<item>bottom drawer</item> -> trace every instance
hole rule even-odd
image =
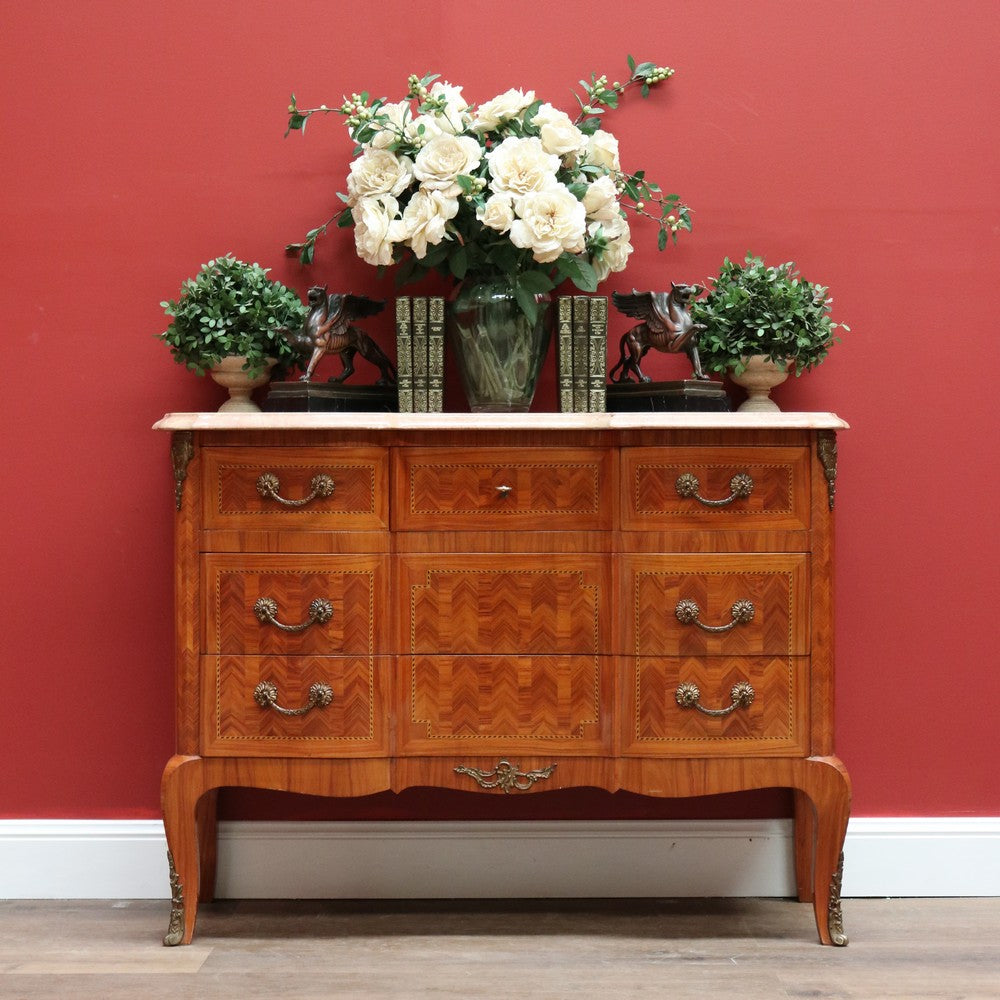
[[[610,658],[591,656],[523,655],[418,655],[400,658],[399,753],[411,755],[428,754],[558,752],[576,754],[603,754],[611,751],[610,705],[613,674]]]
[[[808,753],[808,657],[738,657],[698,658],[640,657],[628,662],[623,680],[624,701],[622,747],[626,755],[702,757]]]
[[[259,657],[223,655],[202,657],[202,753],[208,756],[366,756],[387,754],[387,693],[384,680],[390,676],[390,661],[367,657]]]

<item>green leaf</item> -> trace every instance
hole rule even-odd
[[[515,287],[515,297],[522,311],[530,323],[534,323],[537,318],[537,303],[533,294],[526,290],[519,281]]]
[[[466,276],[468,269],[468,253],[465,246],[460,246],[448,258],[449,269],[454,277],[460,280]]]
[[[631,55],[627,55],[627,62],[630,70],[634,75],[636,68],[636,64],[634,59]]]

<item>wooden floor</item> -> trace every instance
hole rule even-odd
[[[434,998],[461,1000],[568,1000],[822,998],[972,1000],[1000,999],[1000,899],[844,900],[845,926],[852,939],[848,948],[823,948],[816,943],[810,907],[787,900],[728,900],[429,902],[223,902],[201,907],[196,941],[189,947],[165,948],[159,943],[167,923],[168,903],[151,901],[0,901],[0,996],[6,1000],[100,998],[104,1000],[257,1000],[364,1000]]]

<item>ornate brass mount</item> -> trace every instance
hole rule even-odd
[[[268,472],[261,475],[256,482],[257,491],[264,499],[272,499],[287,507],[303,507],[318,498],[326,498],[332,495],[335,489],[334,480],[329,475],[321,474],[314,476],[310,482],[310,494],[298,500],[287,499],[279,495],[280,485],[279,478],[273,473]]]
[[[844,930],[841,895],[844,861],[844,855],[841,851],[837,868],[832,876],[830,888],[830,896],[828,906],[828,926],[832,944],[836,946],[847,946],[849,939]]]
[[[749,682],[741,681],[733,685],[730,692],[732,704],[726,708],[718,709],[710,709],[703,707],[700,703],[700,689],[693,683],[682,683],[676,690],[675,695],[677,703],[683,708],[694,708],[703,714],[713,717],[725,717],[739,708],[749,707],[755,699],[755,691]]]
[[[285,716],[301,716],[306,714],[314,708],[326,708],[333,700],[333,692],[331,686],[321,683],[310,685],[308,699],[305,705],[296,709],[286,708],[278,704],[278,692],[275,684],[269,681],[262,681],[255,687],[253,695],[254,699],[262,709],[271,709]]]
[[[835,432],[826,430],[820,430],[817,436],[817,446],[818,456],[823,468],[825,477],[827,481],[828,506],[831,511],[834,509],[835,501],[837,470],[837,441]]]
[[[750,496],[754,488],[754,481],[748,473],[738,473],[732,477],[729,484],[730,490],[730,496],[719,499],[711,499],[703,498],[700,494],[700,483],[697,477],[691,473],[684,473],[676,479],[675,486],[677,494],[682,498],[692,498],[703,505],[709,507],[720,507],[729,505],[736,501]]]
[[[315,599],[309,604],[308,619],[299,625],[287,625],[277,621],[278,605],[274,599],[267,597],[261,597],[255,603],[253,609],[255,615],[262,624],[269,624],[287,632],[297,633],[302,632],[314,624],[324,624],[332,618],[333,612],[332,603],[322,598]]]
[[[549,778],[558,765],[552,764],[545,768],[522,773],[518,766],[506,760],[500,760],[491,772],[460,765],[454,768],[455,773],[471,776],[483,789],[501,788],[504,793],[515,791],[527,791],[538,781]]]
[[[173,860],[172,853],[168,850],[167,854],[171,892],[171,909],[167,931],[163,939],[163,945],[168,946],[176,946],[181,944],[184,936],[184,907],[183,888]]]
[[[684,599],[678,602],[675,609],[675,615],[680,624],[692,624],[704,631],[710,633],[722,633],[730,631],[738,625],[751,622],[755,614],[755,608],[752,602],[748,600],[741,600],[734,603],[731,607],[732,621],[727,624],[718,626],[709,626],[700,621],[700,609],[696,601]]]
[[[177,431],[172,435],[171,444],[171,458],[175,483],[175,507],[178,512],[182,509],[183,488],[188,472],[188,467],[194,455],[193,435],[192,431]]]

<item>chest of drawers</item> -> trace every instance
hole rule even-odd
[[[166,944],[190,942],[199,901],[212,898],[215,876],[215,796],[220,787],[244,786],[341,797],[431,785],[503,796],[582,786],[677,798],[774,787],[795,790],[796,877],[801,900],[812,900],[821,942],[845,944],[840,908],[840,859],[849,810],[849,779],[833,748],[833,527],[838,419],[831,414],[579,414],[467,415],[173,414],[156,424],[171,433],[176,515],[176,750],[163,775],[163,811],[170,856],[173,906]]]

